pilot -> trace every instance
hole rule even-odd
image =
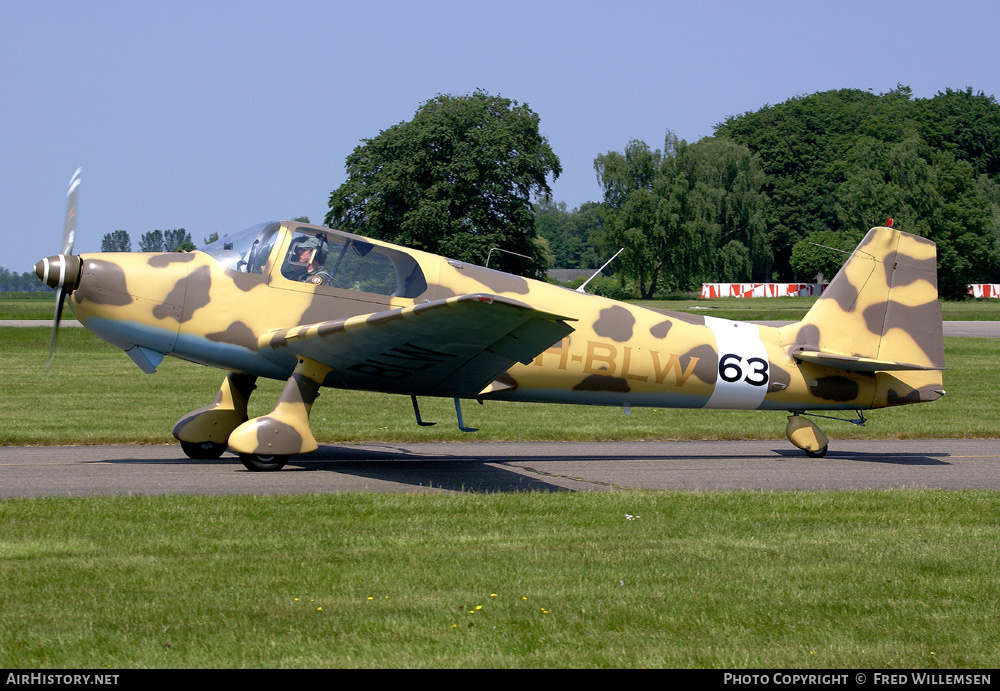
[[[322,283],[322,278],[317,274],[323,269],[327,256],[327,242],[323,237],[300,236],[294,239],[282,268],[282,273],[287,279],[305,282]]]

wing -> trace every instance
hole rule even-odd
[[[487,294],[470,294],[346,319],[271,331],[262,335],[258,344],[261,354],[277,362],[287,361],[289,354],[308,358],[334,368],[323,383],[329,386],[421,395],[460,397],[474,397],[500,374],[517,362],[528,363],[537,355],[559,341],[574,329],[566,323],[570,318],[539,310],[512,299]]]

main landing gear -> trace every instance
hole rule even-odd
[[[270,414],[248,420],[247,401],[255,387],[256,377],[234,373],[227,375],[213,404],[188,413],[175,424],[173,434],[181,443],[182,449],[190,458],[218,458],[227,447],[238,454],[243,465],[250,471],[271,471],[281,469],[292,455],[308,453],[319,448],[309,426],[309,415],[323,380],[331,368],[306,358],[299,358],[295,370],[288,380],[275,408]]]

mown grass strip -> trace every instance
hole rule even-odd
[[[11,500],[0,502],[0,668],[252,667],[669,667],[996,668],[1000,662],[1000,590],[995,569],[1000,557],[1000,496],[995,492],[896,491],[826,493],[670,492],[183,497]]]
[[[121,352],[82,329],[64,329],[59,336],[59,348],[51,375],[45,372],[49,334],[48,328],[0,329],[0,444],[137,443],[173,443],[170,433],[175,421],[188,411],[210,403],[225,373],[168,357],[155,375],[145,375]],[[617,408],[490,402],[482,406],[469,402],[464,407],[465,423],[481,430],[471,435],[457,430],[452,402],[444,399],[421,399],[422,417],[441,423],[433,427],[417,427],[408,397],[325,389],[313,408],[311,426],[320,443],[458,440],[570,440],[783,439],[785,420],[782,412],[685,410],[633,408],[629,417]],[[1000,339],[946,338],[945,398],[933,403],[871,411],[869,426],[862,428],[827,420],[823,426],[831,438],[1000,437],[1000,420],[993,413],[1000,384]],[[273,408],[284,382],[261,381],[251,400],[251,415],[265,415]]]

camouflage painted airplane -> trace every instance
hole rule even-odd
[[[935,400],[943,394],[941,371],[944,367],[941,307],[937,299],[936,248],[930,241],[889,227],[873,227],[802,321],[780,328],[664,311],[627,304],[331,229],[289,221],[265,223],[188,253],[116,253],[72,254],[78,177],[73,177],[63,252],[39,261],[34,271],[58,292],[53,344],[65,296],[82,325],[125,352],[144,372],[152,373],[167,355],[229,371],[213,403],[180,417],[172,432],[190,458],[217,458],[229,447],[251,471],[280,469],[290,456],[318,449],[308,419],[321,386],[410,395],[419,425],[418,396],[453,397],[462,430],[460,399],[495,400],[633,407],[787,410],[786,434],[791,443],[815,458],[826,454],[829,439],[805,414],[809,411],[856,411],[856,424],[864,424],[863,410]],[[288,380],[272,413],[248,420],[247,403],[258,377]]]

